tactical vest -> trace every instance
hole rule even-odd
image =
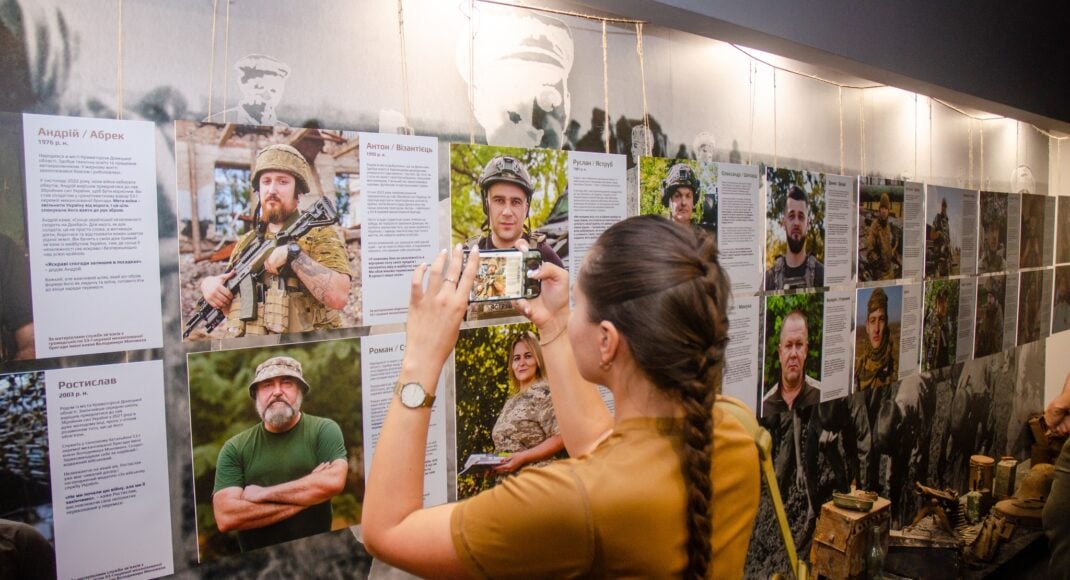
[[[785,271],[787,267],[784,255],[779,255],[775,260],[772,270],[773,281],[775,290],[780,290],[784,289],[785,283]],[[804,283],[805,287],[813,287],[815,284],[815,276],[818,263],[816,257],[812,254],[808,254],[805,261]]]
[[[260,284],[252,283],[251,288],[255,301],[255,307],[249,307],[244,313],[242,307],[243,294],[235,297],[227,314],[227,318],[230,335],[235,337],[309,331],[322,329],[337,328],[341,326],[341,316],[339,312],[325,306],[308,293],[296,275],[281,277],[264,272]],[[255,232],[249,232],[237,241],[231,257],[239,256],[255,237]],[[310,244],[306,236],[296,241],[307,255],[310,250]]]

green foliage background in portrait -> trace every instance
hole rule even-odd
[[[957,347],[957,332],[960,285],[959,280],[939,279],[926,282],[924,298],[924,320],[927,325],[931,319],[936,309],[937,295],[942,292],[947,296],[947,314],[950,325],[950,333],[948,341],[948,358],[942,361],[931,360],[929,354],[932,347],[930,337],[935,335],[923,328],[922,371],[949,366],[955,362]]]
[[[787,192],[792,183],[798,185],[807,193],[809,209],[809,228],[806,234],[806,251],[814,255],[820,261],[824,262],[825,179],[825,174],[794,170],[766,168],[767,206],[766,268],[771,268],[777,256],[787,253],[786,234],[781,220],[786,208]]]
[[[455,358],[457,462],[459,472],[468,457],[474,453],[494,453],[494,448],[491,432],[501,410],[509,395],[508,362],[510,354],[508,350],[513,339],[525,331],[536,331],[531,323],[467,329],[461,332],[456,345]],[[495,480],[494,475],[468,474],[457,478],[458,499],[462,499],[494,486]]]
[[[823,315],[824,293],[802,293],[797,294],[772,296],[766,297],[766,309],[765,358],[763,376],[763,393],[779,382],[781,370],[777,349],[784,317],[794,310],[799,310],[807,318],[808,350],[804,371],[806,375],[816,380],[821,380],[821,358],[823,335]]]
[[[343,433],[350,469],[344,491],[332,499],[334,520],[332,530],[359,524],[364,491],[361,385],[360,370],[360,339],[339,340],[262,348],[229,350],[191,354],[188,358],[192,449],[199,549],[201,562],[240,552],[235,534],[223,534],[218,531],[212,507],[212,494],[219,451],[229,438],[259,422],[248,388],[258,364],[274,356],[291,356],[302,363],[304,377],[311,387],[302,404],[302,412],[331,419],[338,423]]]
[[[453,243],[462,242],[480,233],[485,217],[478,185],[478,179],[486,163],[498,155],[511,155],[524,163],[533,183],[534,192],[529,211],[528,225],[533,230],[543,224],[558,198],[567,191],[567,151],[544,149],[530,149],[481,145],[451,144],[450,152],[451,235]]]
[[[662,189],[662,180],[667,177],[670,167],[678,163],[686,163],[694,170],[700,181],[701,197],[716,196],[716,186],[718,178],[717,165],[712,163],[702,163],[696,160],[686,160],[657,157],[641,157],[639,165],[639,215],[658,215],[665,218],[669,218],[669,210],[661,203]],[[696,199],[695,204],[695,211],[692,219],[693,223],[699,223],[703,221],[705,206]]]

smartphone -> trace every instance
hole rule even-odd
[[[502,301],[524,298],[530,299],[539,295],[541,291],[541,282],[530,277],[542,265],[542,257],[539,251],[535,250],[524,252],[517,250],[481,250],[479,254],[479,262],[477,274],[469,299],[470,303]],[[469,252],[465,251],[465,263]]]

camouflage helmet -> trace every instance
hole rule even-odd
[[[886,209],[891,210],[891,205],[890,198],[887,192],[882,192],[879,203],[879,209]]]
[[[287,356],[277,356],[268,359],[257,366],[255,376],[248,386],[250,397],[255,399],[257,386],[263,381],[282,376],[287,376],[296,379],[305,394],[310,390],[310,386],[304,378],[302,366],[298,360]]]
[[[888,299],[887,295],[882,288],[876,288],[872,293],[867,303],[867,315],[879,310],[883,310],[887,315],[888,309]]]
[[[700,182],[693,169],[688,165],[684,163],[678,163],[670,167],[667,177],[663,179],[661,184],[662,190],[661,202],[663,206],[669,207],[669,200],[679,187],[687,187],[691,189],[697,206],[697,199],[700,192]]]
[[[297,193],[306,193],[310,191],[309,185],[311,181],[311,169],[305,157],[294,147],[284,144],[273,144],[259,151],[254,166],[254,172],[252,183],[254,191],[259,191],[259,181],[262,173],[268,171],[280,171],[290,174],[297,180]]]
[[[534,192],[531,179],[524,164],[517,158],[505,155],[499,155],[490,160],[484,167],[478,181],[478,185],[485,204],[487,197],[487,192],[491,185],[500,182],[511,183],[518,186],[524,191],[529,203]]]

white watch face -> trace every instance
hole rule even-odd
[[[418,383],[408,383],[402,386],[400,393],[400,400],[406,407],[415,408],[420,407],[424,402],[426,394],[423,388]]]

